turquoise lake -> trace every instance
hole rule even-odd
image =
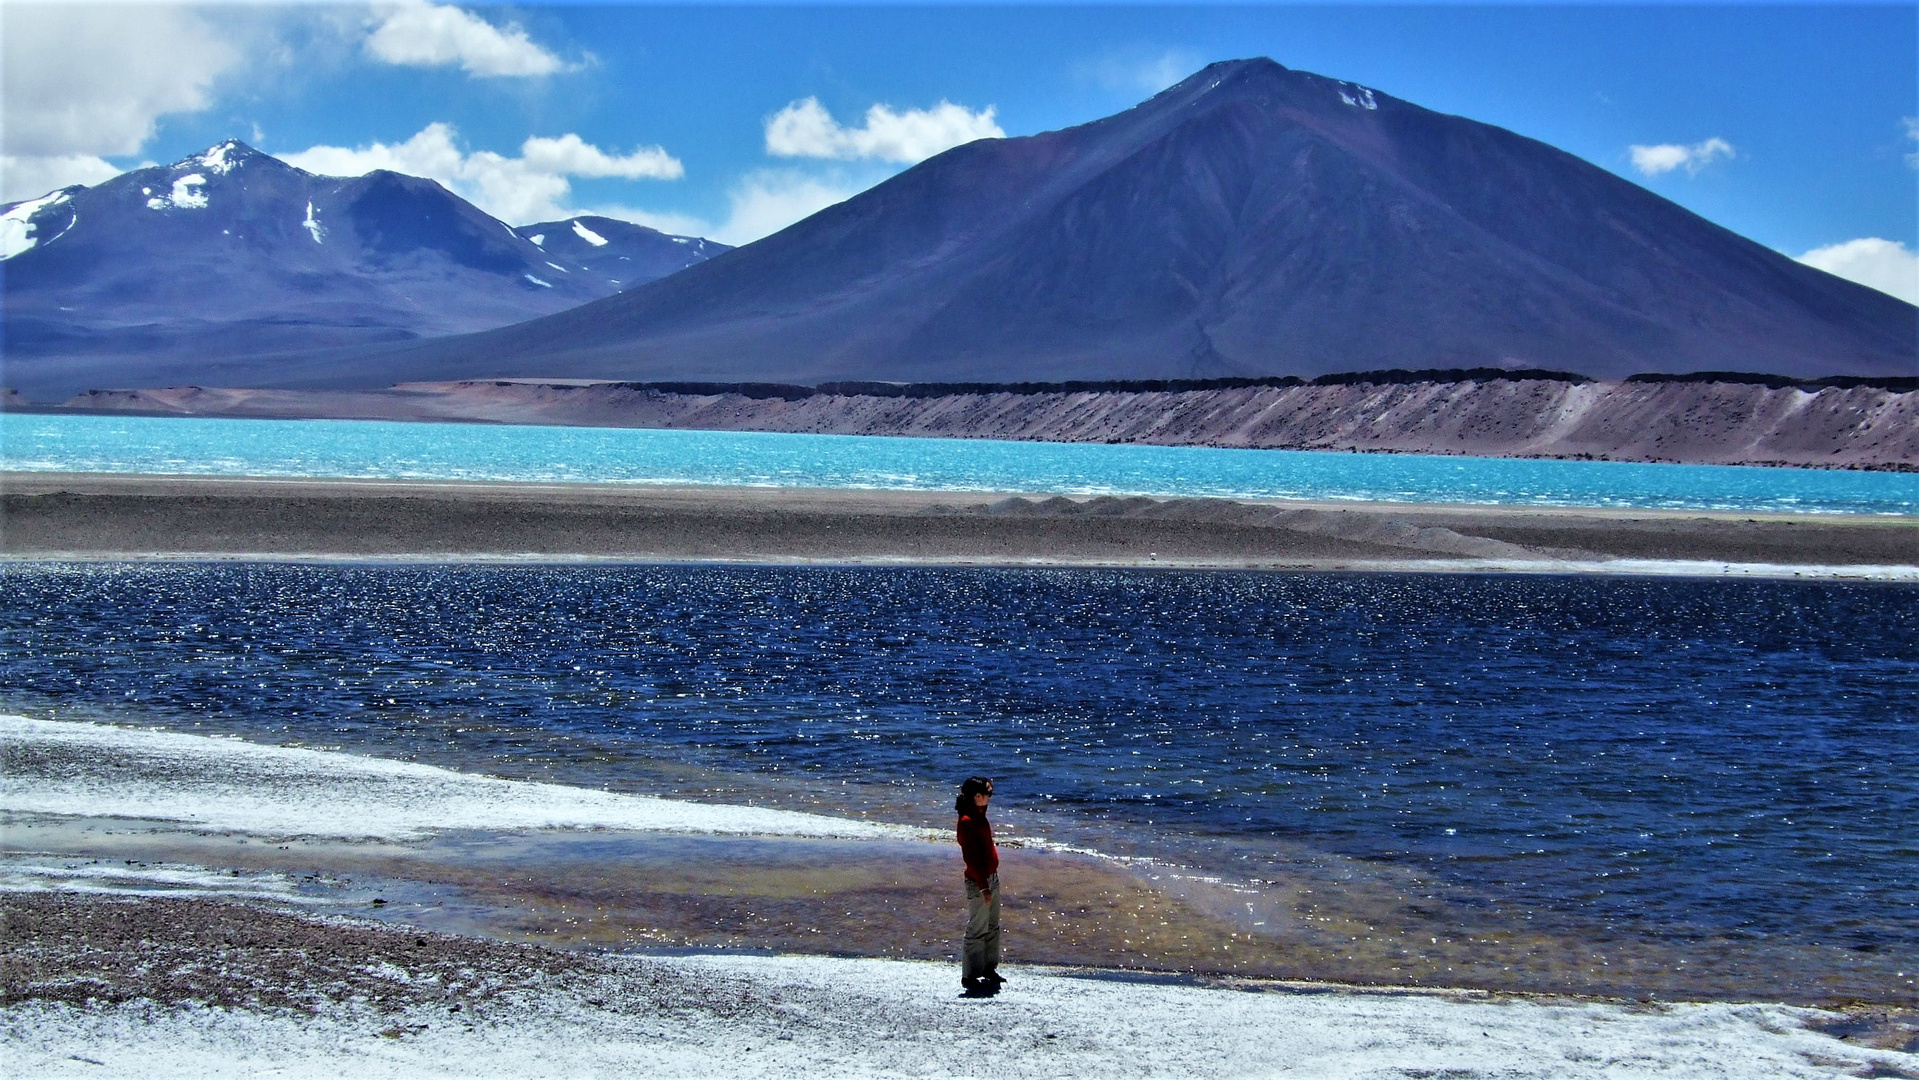
[[[1919,515],[1919,475],[1777,468],[999,441],[604,428],[343,421],[125,417],[0,413],[0,467],[9,470],[237,476],[753,486],[1021,492],[1779,512]]]

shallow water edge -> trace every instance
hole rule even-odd
[[[687,949],[950,960],[963,914],[954,856],[941,834],[894,826],[901,839],[729,833],[740,813],[728,805],[681,803],[642,831],[608,826],[419,829],[394,834],[394,808],[435,821],[434,800],[488,800],[531,823],[551,817],[567,790],[385,763],[349,754],[281,750],[273,803],[250,802],[241,792],[267,781],[248,742],[56,722],[12,723],[0,743],[8,777],[0,791],[0,891],[237,900],[283,910],[356,915],[424,929],[570,949],[654,952]],[[1667,1000],[1777,1001],[1821,1007],[1864,1003],[1919,1009],[1919,991],[1891,971],[1895,958],[1717,933],[1651,936],[1614,922],[1553,918],[1446,887],[1413,871],[1299,847],[1284,876],[1250,881],[1144,856],[1115,856],[1022,837],[1016,825],[1004,838],[1008,951],[1020,963],[1346,984]],[[858,833],[865,824],[791,814],[746,821],[746,828]],[[83,758],[60,753],[76,734],[90,749]],[[91,804],[93,813],[48,813],[42,807]],[[201,820],[209,803],[222,803],[220,824]],[[281,812],[280,806],[311,807],[304,820]],[[618,805],[595,812],[619,821]]]

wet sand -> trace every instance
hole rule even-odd
[[[745,950],[952,962],[964,911],[949,844],[589,832],[477,832],[412,843],[276,838],[172,828],[149,822],[7,814],[0,874],[11,886],[228,899],[292,910],[345,914],[432,931],[574,951]],[[1631,929],[1458,902],[1413,874],[1338,859],[1300,865],[1291,879],[1255,890],[1172,867],[1021,848],[1005,844],[1007,949],[1012,962],[1197,976],[1322,981],[1358,987],[1409,987],[1674,1000],[1766,1000],[1829,1007],[1865,1002],[1911,1012],[1919,1001],[1888,977],[1884,959],[1831,949],[1817,983],[1795,983],[1783,973],[1806,968],[1808,957],[1756,941],[1701,934],[1682,942],[1657,940]]]
[[[382,481],[332,481],[0,473],[0,557],[19,559],[275,558],[710,561],[1334,569],[1645,570],[1640,564],[1734,564],[1782,574],[1919,565],[1919,518],[1533,508],[1369,503],[1249,502],[1217,499],[1073,498],[983,493]]]

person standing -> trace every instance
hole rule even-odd
[[[963,781],[956,801],[957,835],[963,858],[968,917],[962,955],[962,985],[967,996],[992,996],[1005,980],[997,972],[1000,956],[1000,903],[999,858],[986,812],[993,792],[993,780],[976,775]]]

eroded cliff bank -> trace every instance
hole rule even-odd
[[[1588,381],[1548,378],[1409,379],[1402,376],[1371,381],[1162,389],[981,388],[931,393],[938,388],[718,386],[518,380],[406,384],[378,391],[291,391],[198,388],[91,392],[68,401],[68,408],[191,415],[366,418],[1180,445],[1919,470],[1919,392],[1900,385],[1782,385],[1760,381]]]

